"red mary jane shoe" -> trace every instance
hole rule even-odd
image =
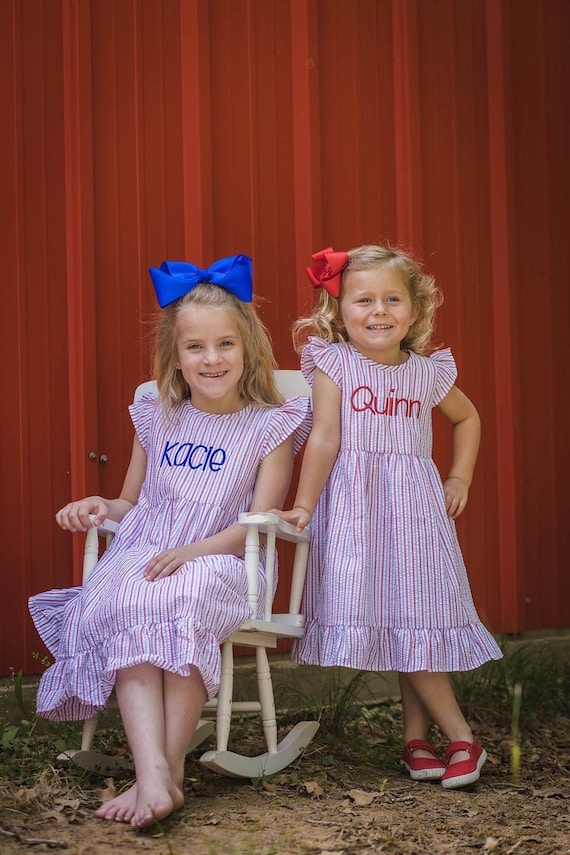
[[[402,762],[408,770],[411,778],[417,781],[436,780],[440,780],[446,771],[446,767],[439,757],[436,748],[428,742],[423,740],[411,740],[404,747]],[[430,753],[433,757],[414,757],[413,752],[420,749]]]
[[[447,789],[459,788],[473,783],[479,779],[481,769],[487,758],[487,753],[475,738],[472,743],[464,741],[457,741],[450,744],[446,750],[444,758],[446,767],[445,772],[441,779],[442,786]],[[470,755],[468,760],[450,763],[453,754],[460,751],[466,751]]]

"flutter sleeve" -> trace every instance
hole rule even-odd
[[[455,362],[450,349],[446,348],[432,353],[429,358],[435,366],[436,370],[436,376],[433,394],[432,406],[436,406],[446,396],[455,383],[458,374]]]
[[[312,420],[311,416],[310,399],[304,396],[298,396],[287,401],[279,407],[272,410],[263,448],[263,457],[268,454],[281,444],[284,440],[293,434],[294,442],[294,454],[298,453],[308,437],[311,427]]]
[[[152,421],[158,406],[160,406],[158,398],[152,393],[147,393],[138,401],[130,405],[129,410],[134,427],[138,438],[146,452],[150,433]]]
[[[301,355],[301,370],[308,383],[312,386],[316,368],[321,370],[340,388],[342,388],[342,372],[338,349],[342,345],[329,344],[321,339],[316,337],[310,337],[307,344],[303,348]]]

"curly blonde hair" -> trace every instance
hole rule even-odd
[[[348,251],[348,263],[342,274],[342,283],[347,273],[386,266],[400,276],[408,290],[414,307],[418,310],[418,317],[401,343],[401,350],[408,350],[421,355],[429,350],[435,322],[435,311],[443,301],[443,297],[432,276],[422,272],[420,265],[412,256],[399,249],[378,245],[364,245]],[[343,290],[342,284],[339,298],[332,297],[324,288],[320,289],[319,298],[311,316],[298,319],[293,326],[293,338],[296,351],[299,352],[305,344],[309,335],[315,335],[329,343],[348,341],[348,336],[342,320],[341,309]]]
[[[231,313],[237,324],[243,346],[244,356],[244,370],[238,384],[238,392],[245,405],[252,404],[269,407],[283,404],[283,398],[277,390],[274,374],[276,364],[268,332],[257,314],[253,303],[244,303],[222,287],[202,282],[187,294],[160,311],[155,326],[154,376],[165,411],[176,407],[191,396],[191,389],[177,366],[178,358],[176,341],[177,337],[177,319],[182,312],[192,312],[193,306],[206,307]]]

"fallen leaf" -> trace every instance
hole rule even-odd
[[[80,799],[59,798],[55,800],[55,803],[58,807],[58,809],[63,810],[69,809],[75,811],[79,809],[81,804]]]
[[[565,799],[570,798],[570,791],[566,792],[560,789],[554,789],[543,788],[539,789],[532,789],[532,795],[536,797],[543,798],[558,798]]]
[[[113,778],[108,778],[104,780],[106,787],[104,788],[96,788],[95,791],[97,798],[103,802],[107,802],[114,798],[118,795],[114,782]]]
[[[382,793],[365,791],[358,789],[351,789],[347,794],[357,806],[365,806],[369,805],[374,801],[376,797],[380,797]]]
[[[324,790],[322,788],[317,782],[314,781],[304,782],[303,785],[309,795],[312,795],[316,797],[320,797],[324,794]]]
[[[42,821],[47,820],[53,819],[57,824],[64,825],[68,825],[68,820],[63,814],[58,811],[54,810],[50,810],[48,811],[43,811],[41,815]]]

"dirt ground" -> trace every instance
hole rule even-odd
[[[521,738],[521,763],[518,781],[512,778],[509,730],[477,723],[477,732],[490,754],[479,782],[467,790],[444,791],[438,783],[413,783],[397,765],[398,748],[378,730],[362,724],[336,742],[320,731],[297,764],[274,777],[257,782],[221,777],[201,766],[196,756],[188,758],[185,807],[156,827],[136,832],[126,825],[93,819],[91,812],[121,782],[99,778],[70,788],[69,776],[60,777],[52,767],[40,773],[33,788],[0,784],[0,854],[10,855],[18,853],[61,852],[70,855],[116,855],[136,853],[159,855],[299,855],[303,853],[346,855],[354,853],[397,853],[401,855],[454,855],[461,853],[494,853],[498,855],[564,855],[570,852],[570,719],[564,717],[549,725],[539,724]],[[396,722],[397,710],[385,714]]]

